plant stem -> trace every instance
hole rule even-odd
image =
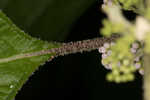
[[[61,47],[60,48],[56,48],[49,51],[54,51],[52,52],[56,53],[56,57],[57,55],[59,56],[68,55],[66,54],[71,54],[79,52],[83,53],[81,52],[85,51],[89,51],[97,49],[100,47],[102,47],[104,43],[108,42],[109,43],[116,40],[116,39],[120,37],[120,35],[112,35],[112,36],[108,38],[104,37],[100,38],[96,38],[87,40],[79,41],[75,42],[63,43]]]
[[[0,63],[4,63],[20,59],[29,58],[31,57],[44,55],[48,54],[52,54],[55,56],[51,56],[50,60],[54,58],[54,57],[67,55],[68,54],[76,53],[78,52],[89,51],[97,49],[102,46],[104,46],[102,45],[106,42],[110,42],[114,41],[121,36],[118,35],[114,35],[108,38],[105,37],[92,39],[80,41],[75,42],[63,43],[61,44],[60,42],[61,46],[58,48],[53,48],[51,49],[38,51],[34,52],[24,53],[16,55],[10,56],[12,57],[2,58],[0,59]]]
[[[146,7],[149,8],[150,6],[150,0],[145,0]]]
[[[150,100],[150,54],[145,54],[144,59],[144,100]]]

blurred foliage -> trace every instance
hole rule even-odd
[[[31,34],[32,34],[32,36],[40,37],[42,39],[48,40],[52,40],[63,41],[66,37],[69,32],[69,31],[77,19],[97,0],[54,0],[1,0],[0,3],[0,7],[18,26],[27,32]]]

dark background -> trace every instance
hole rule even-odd
[[[108,82],[104,79],[107,72],[108,71],[102,67],[101,62],[101,56],[96,50],[91,52],[85,52],[81,54],[80,53],[68,55],[62,57],[54,58],[51,62],[47,62],[44,66],[40,66],[40,69],[33,74],[22,88],[17,95],[15,100],[108,100],[112,99],[117,100],[141,100],[143,95],[142,84],[142,77],[137,74],[135,81],[126,83],[118,84]],[[75,21],[69,26],[69,30],[67,35],[65,35],[63,39],[57,38],[53,40],[64,42],[76,41],[81,40],[88,39],[101,36],[99,32],[100,27],[102,27],[101,20],[106,17],[100,10],[99,6],[103,3],[101,1],[94,2],[85,9],[79,17],[77,17]],[[34,23],[30,29],[27,24],[22,25],[23,18],[16,16],[12,14],[11,6],[8,6],[3,8],[6,13],[16,24],[27,32],[36,37],[40,37],[44,40],[48,40],[47,36],[43,37],[36,33],[40,33],[38,29],[39,27],[34,25],[43,21]],[[134,20],[135,16],[132,12],[123,12],[129,20]],[[46,16],[46,13],[43,13],[41,17]],[[46,35],[49,32],[45,32]],[[17,18],[20,18],[18,21]],[[38,30],[37,32],[34,30]],[[51,30],[46,30],[49,31]]]

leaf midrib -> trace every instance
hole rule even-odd
[[[6,58],[0,58],[0,63],[5,63],[16,60],[27,58],[31,58],[32,57],[44,55],[48,54],[52,54],[52,51],[50,50],[41,50],[39,51],[27,53],[23,53],[16,55],[11,56]]]

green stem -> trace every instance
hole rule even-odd
[[[150,5],[150,0],[146,0],[145,3],[146,1],[146,6],[149,7],[150,6],[149,3]]]
[[[150,100],[150,54],[145,54],[144,59],[144,100]]]

